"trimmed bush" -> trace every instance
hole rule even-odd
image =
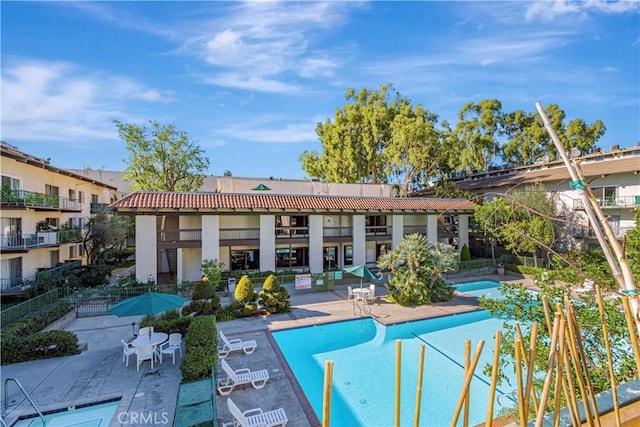
[[[150,318],[147,316],[140,322],[140,328],[149,326],[153,326],[155,332],[161,332],[169,334],[174,333],[179,333],[185,336],[189,328],[190,323],[193,318],[191,317],[185,316],[172,319],[158,319]]]
[[[207,277],[203,277],[201,281],[197,284],[193,291],[192,296],[192,300],[207,300],[213,298],[215,295],[215,288],[213,284],[209,280]]]
[[[471,260],[471,254],[467,244],[464,244],[462,248],[461,247],[460,257],[460,261],[462,262],[466,262]]]
[[[212,373],[216,376],[218,355],[217,346],[217,329],[215,317],[211,316],[200,316],[192,318],[188,331],[185,336],[185,356],[180,367],[182,375],[182,382],[199,380],[211,377]]]
[[[12,333],[2,333],[2,352],[0,353],[2,365],[40,359],[78,354],[78,342],[77,337],[72,331],[54,331],[40,332],[27,336],[19,336]]]
[[[254,289],[253,284],[251,280],[248,276],[244,275],[240,280],[237,285],[234,294],[235,299],[239,302],[245,305],[256,300],[256,293]]]
[[[268,314],[286,312],[290,311],[289,294],[287,289],[281,286],[275,275],[269,275],[263,283],[263,289],[259,294],[259,302],[265,306],[265,310]]]
[[[13,333],[20,336],[27,336],[39,332],[51,323],[61,318],[73,309],[72,305],[66,300],[59,300],[59,301],[46,307],[30,316],[12,323],[4,327],[2,331],[2,335],[9,333]]]

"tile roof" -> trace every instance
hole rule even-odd
[[[169,212],[210,212],[214,213],[233,212],[301,212],[305,211],[322,213],[337,212],[388,212],[397,211],[421,213],[427,212],[459,211],[472,212],[473,202],[463,199],[454,199],[386,197],[356,197],[350,196],[245,194],[198,192],[135,192],[111,204],[110,208],[122,213],[151,213],[160,211]]]

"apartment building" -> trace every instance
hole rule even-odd
[[[571,178],[562,160],[512,168],[495,167],[488,171],[467,176],[457,176],[452,179],[459,187],[489,200],[499,194],[524,188],[529,184],[543,183],[548,193],[553,195],[559,216],[576,224],[565,227],[568,236],[577,243],[592,247],[597,245],[592,227],[587,218],[579,190],[571,186]],[[606,153],[596,148],[591,154],[574,157],[585,179],[614,232],[620,238],[635,226],[634,215],[640,204],[640,145],[622,149],[618,146],[614,146]],[[415,194],[421,196],[431,194],[433,190],[428,188]]]
[[[109,206],[119,214],[135,216],[136,238],[136,277],[138,281],[156,280],[159,284],[169,280],[186,281],[198,280],[201,276],[200,266],[205,259],[217,259],[232,271],[260,271],[303,270],[315,273],[362,264],[375,265],[377,257],[396,247],[407,233],[422,233],[432,242],[455,243],[460,249],[468,240],[468,220],[474,209],[471,201],[459,199],[412,198],[378,196],[308,194],[305,188],[293,189],[301,193],[275,194],[269,188],[270,180],[264,180],[253,187],[253,192],[197,192],[189,193],[167,192],[135,192]],[[361,185],[340,186],[340,193],[361,192]],[[366,191],[381,191],[373,186]],[[307,186],[317,185],[308,181]]]
[[[1,178],[2,182],[0,223],[1,227],[0,248],[0,289],[5,290],[21,284],[25,280],[31,279],[39,270],[54,268],[70,261],[82,260],[84,253],[81,241],[81,230],[92,213],[105,208],[118,198],[117,188],[51,165],[48,159],[42,159],[21,152],[17,147],[1,142]]]

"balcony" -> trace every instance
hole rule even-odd
[[[91,203],[90,206],[90,212],[91,214],[95,214],[101,212],[108,212],[109,210],[109,204],[105,203]]]
[[[1,193],[1,203],[3,207],[20,207],[47,210],[81,211],[81,205],[77,200],[59,196],[22,190],[13,190],[3,189]]]
[[[406,235],[415,234],[419,234],[426,235],[427,226],[425,225],[409,225],[403,227],[403,232],[406,237]]]
[[[323,237],[352,237],[353,233],[353,227],[324,227],[323,232]]]
[[[390,226],[367,226],[366,229],[366,235],[369,236],[390,236],[392,227]]]
[[[220,243],[221,246],[225,245],[229,246],[234,245],[249,245],[258,244],[260,237],[260,228],[228,228],[228,229],[219,229]]]
[[[295,239],[308,238],[309,232],[309,227],[275,227],[275,231],[276,239]]]
[[[0,243],[2,251],[7,252],[15,251],[18,252],[25,252],[31,249],[42,247],[48,247],[55,246],[66,243],[79,242],[81,239],[81,229],[70,229],[62,231],[47,231],[28,234],[17,233],[0,235]]]
[[[157,244],[158,248],[162,248],[195,247],[201,247],[202,235],[201,229],[167,229],[158,231],[157,236]]]
[[[604,209],[634,208],[640,205],[640,195],[633,196],[625,196],[615,197],[597,198],[596,200],[599,206]],[[582,199],[573,199],[573,206],[574,210],[584,210],[584,205]]]

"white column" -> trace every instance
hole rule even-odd
[[[177,248],[177,266],[176,279],[177,283],[181,283],[184,279],[184,274],[183,253],[183,248]]]
[[[468,214],[458,214],[458,249],[460,252],[465,244],[468,246],[469,242],[469,230],[468,232],[469,224],[469,218]]]
[[[428,214],[427,217],[427,238],[429,243],[435,244],[438,240],[438,226],[437,215]]]
[[[201,249],[202,263],[205,260],[211,260],[216,259],[220,263],[219,232],[219,216],[215,215],[203,215],[201,218]]]
[[[404,238],[404,223],[403,221],[404,217],[401,213],[400,215],[392,215],[392,250],[396,248]]]
[[[275,271],[275,215],[260,215],[260,270],[263,271],[269,271],[267,270]]]
[[[312,273],[322,273],[324,270],[323,255],[323,215],[309,215],[309,266]]]
[[[361,265],[366,263],[366,238],[365,215],[353,215],[353,265]]]
[[[156,216],[150,215],[146,216],[140,215],[135,216],[136,244],[136,280],[145,284],[150,277],[157,282],[157,243]]]

